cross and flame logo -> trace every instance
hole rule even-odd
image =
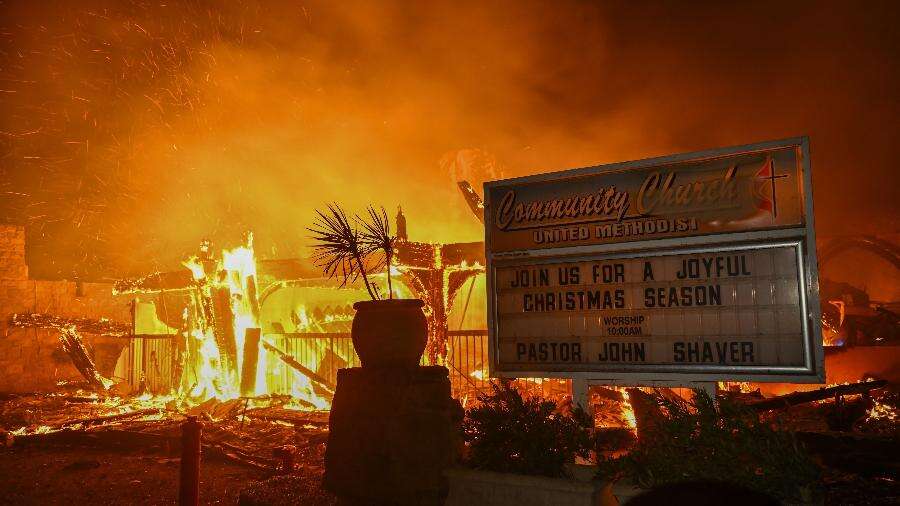
[[[776,180],[789,177],[789,174],[775,174],[774,163],[772,157],[767,157],[760,169],[755,174],[756,178],[753,191],[756,204],[758,209],[769,212],[775,219],[778,214]]]

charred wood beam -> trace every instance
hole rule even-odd
[[[255,395],[258,364],[258,357],[261,332],[261,328],[247,328],[244,335],[243,361],[242,366],[240,387],[241,395],[247,397]]]
[[[17,328],[32,328],[49,329],[61,331],[67,328],[74,327],[79,334],[90,334],[117,338],[140,339],[171,339],[179,336],[175,334],[132,334],[131,325],[114,321],[102,319],[78,318],[66,318],[52,315],[37,313],[22,313],[12,315],[9,321],[9,326]]]
[[[113,383],[104,377],[98,372],[94,363],[88,354],[86,349],[80,336],[74,327],[68,327],[61,330],[59,338],[64,350],[70,357],[73,363],[78,370],[94,389],[105,390]]]
[[[275,470],[275,462],[271,459],[266,459],[232,449],[233,447],[222,442],[212,442],[204,440],[203,445],[204,454],[207,454],[232,461],[236,463],[257,469],[263,471],[271,472]]]
[[[484,247],[482,242],[448,244],[438,246],[427,243],[405,242],[398,246],[397,257],[399,262],[410,267],[425,268],[435,268],[435,258],[439,253],[442,267],[464,263],[485,265]],[[288,282],[297,283],[301,286],[310,285],[318,286],[333,283],[337,286],[341,282],[323,278],[321,272],[310,259],[296,259],[262,260],[257,261],[257,272],[260,277],[278,283]],[[121,279],[114,283],[113,293],[118,295],[125,294],[159,293],[169,291],[191,290],[202,282],[195,279],[191,271],[186,269],[172,272],[157,272],[142,277]],[[270,286],[259,290],[261,300],[265,297]],[[210,272],[214,271],[214,265],[209,264],[204,267]]]
[[[280,360],[298,372],[309,378],[327,391],[330,395],[334,395],[335,385],[325,378],[319,375],[310,369],[302,365],[291,356],[278,348],[264,340],[260,342],[265,349],[276,354]]]
[[[53,432],[18,435],[13,438],[15,446],[48,445],[82,445],[103,448],[115,447],[122,449],[144,449],[155,446],[170,447],[178,447],[178,438],[163,434],[158,434],[135,430],[114,429],[109,427],[96,427],[97,430],[89,429],[75,430],[68,428]]]
[[[161,410],[158,408],[148,408],[130,412],[110,415],[79,419],[68,420],[51,425],[51,427],[63,427],[80,424],[87,425],[101,424],[113,421],[118,421],[147,415],[158,414]]]
[[[57,316],[39,313],[22,313],[20,314],[13,314],[9,322],[10,326],[21,328],[38,328],[59,330],[72,329],[79,333],[84,333],[115,337],[124,337],[131,336],[131,325],[103,319],[77,318],[65,318]]]
[[[237,346],[234,328],[234,316],[231,303],[231,290],[226,287],[211,288],[212,315],[213,331],[217,346],[222,359],[224,373],[234,377],[237,373]]]
[[[255,276],[247,276],[245,279],[246,291],[246,295],[251,312],[252,317],[254,322],[259,322],[260,318],[260,305],[258,295],[258,290]]]
[[[117,295],[126,294],[155,293],[164,291],[183,290],[192,288],[197,284],[191,271],[187,270],[181,270],[170,272],[158,272],[139,278],[131,278],[119,280],[114,283],[113,293]]]
[[[450,243],[441,245],[440,253],[443,265],[447,266],[465,264],[471,265],[476,264],[485,265],[485,251],[483,242],[470,242],[466,243]]]
[[[764,411],[776,409],[785,409],[792,406],[830,398],[843,395],[862,394],[873,390],[883,388],[889,383],[884,380],[877,380],[836,386],[803,392],[796,392],[759,401],[748,403],[749,407],[757,411]]]
[[[328,413],[312,411],[300,411],[292,409],[286,409],[278,407],[261,407],[259,408],[251,408],[245,411],[246,416],[256,419],[271,421],[280,421],[289,423],[300,426],[307,425],[313,425],[318,427],[323,431],[327,429],[328,425]]]
[[[122,279],[114,282],[113,294],[130,294],[153,293],[193,289],[198,283],[190,270],[185,269],[171,272],[156,272],[143,277]],[[297,280],[322,277],[321,271],[310,260],[298,259],[284,259],[282,260],[261,260],[257,262],[259,275],[276,280]],[[214,272],[215,264],[206,264],[207,272]]]
[[[458,187],[462,193],[470,209],[477,218],[483,225],[484,222],[484,203],[480,196],[477,194],[468,181],[463,180],[457,182]]]

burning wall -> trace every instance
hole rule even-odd
[[[59,331],[33,328],[16,328],[9,325],[10,317],[17,312],[43,313],[72,318],[108,318],[122,322],[131,321],[129,298],[112,296],[111,284],[39,280],[30,279],[25,258],[25,231],[23,226],[0,225],[0,392],[29,392],[54,390],[60,381],[84,381],[72,363],[70,357],[62,351],[58,337]],[[122,339],[84,334],[86,344],[93,349],[95,362],[103,375],[111,375],[117,359],[126,342]]]

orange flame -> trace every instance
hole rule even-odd
[[[182,389],[187,397],[197,400],[209,399],[228,400],[238,398],[241,393],[240,379],[244,370],[245,338],[248,329],[260,327],[255,291],[257,284],[257,267],[251,234],[246,244],[236,248],[223,250],[220,258],[213,262],[193,257],[183,263],[192,273],[198,284],[198,293],[194,294],[188,337],[192,342],[188,356],[191,367],[184,368],[194,370],[193,385],[186,385],[187,378],[182,377]],[[298,408],[328,409],[330,402],[316,393],[309,378],[285,365],[277,356],[268,352],[265,347],[259,346],[256,377],[253,391],[256,396],[279,393],[286,393],[299,400],[291,405]],[[223,350],[219,350],[212,324],[203,318],[202,295],[213,288],[228,288],[231,298],[232,324],[236,347],[237,374],[229,374],[223,367]],[[295,357],[305,367],[315,371],[317,364],[313,363],[319,353],[307,353],[305,361]],[[296,311],[302,327],[310,326],[311,320],[303,306]],[[262,335],[261,339],[269,343],[269,336]],[[289,376],[289,387],[283,380]]]

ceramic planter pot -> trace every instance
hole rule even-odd
[[[427,323],[422,309],[424,302],[418,299],[392,299],[388,300],[365,301],[357,302],[353,306],[356,311],[351,330],[352,342],[363,367],[382,368],[380,367],[408,368],[417,366],[425,349],[427,338]]]

